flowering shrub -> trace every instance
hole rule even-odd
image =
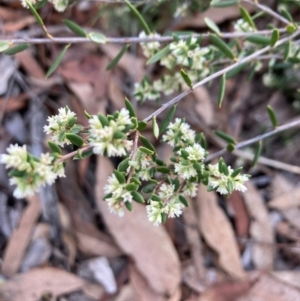
[[[42,154],[40,158],[35,157],[27,151],[26,146],[11,145],[7,150],[8,154],[1,154],[0,161],[10,170],[11,184],[16,186],[14,197],[21,198],[31,195],[38,190],[40,186],[54,183],[57,177],[64,177],[63,157],[61,147],[71,145],[81,147],[86,150],[79,149],[76,153],[77,158],[82,158],[93,154],[111,157],[120,156],[125,158],[114,172],[108,179],[108,184],[103,188],[106,194],[104,198],[111,212],[124,216],[124,207],[131,211],[133,201],[144,203],[147,197],[146,208],[150,221],[157,225],[165,221],[167,217],[172,218],[180,216],[184,207],[189,205],[186,197],[195,197],[199,183],[207,185],[209,190],[215,190],[222,194],[228,195],[234,190],[245,191],[244,182],[248,180],[248,175],[240,175],[241,169],[232,170],[221,158],[218,164],[213,165],[205,163],[205,158],[208,154],[205,148],[202,134],[196,134],[183,119],[176,118],[174,122],[164,123],[166,130],[164,135],[162,127],[159,133],[162,137],[162,141],[173,147],[172,164],[167,164],[158,158],[154,146],[141,134],[145,121],[138,121],[128,100],[126,100],[126,107],[110,116],[85,114],[89,120],[89,126],[87,130],[80,125],[76,124],[76,115],[67,107],[60,109],[57,115],[48,118],[48,123],[43,130],[50,135],[49,146],[53,152]],[[174,110],[171,110],[167,120],[171,119]]]
[[[196,133],[183,118],[173,118],[177,103],[196,88],[221,76],[218,99],[218,106],[222,105],[227,79],[237,74],[242,70],[251,68],[249,78],[262,68],[262,60],[269,59],[269,71],[264,77],[265,84],[269,86],[279,85],[274,72],[281,66],[293,67],[283,71],[292,77],[299,68],[299,43],[294,41],[299,33],[298,26],[289,13],[286,5],[278,5],[279,13],[253,0],[204,0],[177,1],[161,0],[157,1],[157,6],[172,3],[177,5],[171,12],[176,18],[192,11],[206,9],[209,5],[219,7],[248,3],[283,23],[285,27],[279,28],[272,24],[268,30],[257,30],[255,20],[263,14],[252,15],[242,6],[238,6],[242,17],[233,24],[234,32],[222,33],[219,28],[212,20],[205,18],[206,25],[211,31],[202,35],[193,33],[181,35],[175,32],[166,37],[151,31],[145,19],[134,5],[127,0],[122,1],[126,4],[126,11],[134,15],[142,28],[139,37],[127,38],[107,38],[103,33],[87,31],[71,20],[64,20],[64,24],[75,34],[80,37],[55,38],[48,31],[37,10],[48,2],[53,4],[56,10],[62,12],[73,0],[21,0],[22,5],[30,9],[47,38],[47,42],[67,43],[48,71],[46,77],[50,76],[60,64],[64,55],[73,42],[91,42],[101,44],[113,42],[126,44],[109,65],[108,69],[114,68],[132,43],[139,42],[148,64],[158,63],[163,74],[154,80],[145,76],[142,81],[134,84],[134,97],[141,102],[148,100],[159,100],[162,93],[169,95],[177,91],[185,90],[142,121],[138,120],[130,101],[125,99],[125,107],[112,115],[91,115],[85,112],[88,119],[88,128],[77,123],[76,115],[67,107],[58,109],[58,114],[49,118],[44,130],[50,139],[48,143],[51,152],[43,154],[38,158],[29,153],[26,146],[10,145],[7,150],[7,154],[0,155],[0,162],[9,169],[10,183],[15,186],[14,197],[21,198],[33,194],[42,186],[53,184],[57,178],[64,177],[64,163],[68,158],[81,159],[93,154],[109,157],[121,157],[122,161],[110,177],[104,188],[106,201],[110,211],[122,217],[125,208],[131,212],[134,202],[145,203],[149,220],[156,225],[165,222],[166,218],[178,217],[188,204],[188,198],[196,196],[198,185],[206,185],[208,190],[228,196],[234,191],[246,192],[245,183],[250,175],[241,174],[242,168],[232,169],[221,157],[216,164],[211,164],[209,159],[219,157],[220,153],[209,158],[203,133]],[[275,112],[268,106],[268,114],[275,129],[267,134],[237,144],[233,138],[220,131],[214,132],[228,143],[226,150],[230,151],[258,142],[257,150],[254,155],[253,164],[257,163],[262,147],[261,139],[297,125],[299,121],[278,128]],[[159,158],[153,145],[141,134],[151,120],[155,139],[168,144],[174,149],[170,164]],[[10,56],[26,49],[37,39],[0,40],[0,51]],[[160,126],[156,122],[156,116],[169,107],[170,109]],[[79,149],[68,154],[63,154],[62,148],[68,145]]]

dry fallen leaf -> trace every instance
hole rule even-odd
[[[274,242],[274,235],[272,227],[268,216],[268,212],[264,203],[263,199],[253,184],[249,180],[246,184],[247,190],[244,196],[245,203],[251,218],[250,229],[250,233],[251,237],[255,242],[252,247],[252,259],[254,264],[257,269],[262,270],[271,270],[273,266],[274,254],[273,246]]]
[[[243,296],[237,299],[236,301],[295,301],[300,300],[300,291],[288,285],[269,275],[262,275],[258,280],[247,293]]]
[[[27,198],[29,202],[28,206],[24,211],[18,226],[13,232],[4,253],[1,273],[9,277],[17,273],[20,267],[25,253],[28,246],[37,220],[40,215],[41,211],[41,207],[39,198],[35,194],[35,196]]]
[[[44,294],[49,293],[54,297],[56,297],[76,291],[80,290],[89,291],[97,301],[102,296],[103,290],[99,286],[88,284],[82,279],[72,274],[60,269],[51,267],[47,267],[45,268],[33,269],[26,273],[22,274],[18,274],[8,281],[5,282],[0,285],[0,300],[7,301],[18,301],[22,300],[27,301],[38,301]]]
[[[200,185],[197,198],[198,204],[198,225],[201,233],[210,247],[216,251],[219,257],[219,264],[229,275],[235,278],[243,278],[245,274],[241,264],[239,252],[232,227],[221,208],[218,206],[215,192],[207,192],[205,185]]]
[[[139,272],[143,275],[152,289],[158,293],[172,295],[177,291],[181,276],[180,273],[180,264],[179,259],[173,244],[163,226],[155,227],[148,221],[145,206],[134,202],[132,212],[126,212],[125,216],[121,218],[109,212],[107,204],[103,200],[104,192],[103,188],[107,181],[108,176],[112,174],[113,168],[112,164],[107,158],[101,157],[98,160],[96,176],[96,194],[97,204],[100,211],[109,230],[114,237],[120,248],[129,256],[133,259]]]

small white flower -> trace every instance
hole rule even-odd
[[[156,201],[151,200],[149,205],[146,206],[146,208],[148,216],[149,221],[154,223],[154,226],[157,226],[162,223],[162,219],[161,215],[163,212],[163,208],[161,208],[161,206],[159,202],[154,202]]]
[[[182,190],[184,195],[194,197],[197,195],[198,185],[197,183],[187,181]]]
[[[184,165],[181,161],[179,163],[175,163],[174,165],[174,169],[177,174],[182,178],[187,180],[193,177],[197,176],[197,172],[195,168],[194,169],[193,164]]]
[[[21,146],[23,147],[17,145],[17,144],[13,145],[11,144],[7,149],[7,154],[1,154],[0,157],[0,163],[1,163],[5,164],[7,169],[10,168],[15,168],[21,171],[29,171],[31,170],[31,166],[27,161],[27,150],[26,145]]]
[[[171,184],[167,184],[163,183],[160,187],[159,197],[163,199],[168,199],[174,195],[174,193],[175,185]]]
[[[157,50],[159,50],[160,46],[160,43],[156,41],[153,42],[141,43],[140,44],[143,50],[145,56],[148,58],[154,55]],[[154,38],[160,37],[160,35],[156,33],[152,34],[147,36],[145,32],[143,31],[139,34],[139,38],[153,37]]]
[[[133,198],[130,192],[125,192],[122,196],[123,201],[126,202],[130,202],[131,203],[133,199]]]
[[[202,161],[204,160],[205,152],[204,148],[199,144],[197,143],[195,143],[191,146],[189,146],[184,149],[188,152],[189,156],[188,155],[188,160],[195,161]]]
[[[173,218],[178,217],[182,214],[182,210],[184,207],[185,206],[176,199],[178,198],[175,198],[175,199],[167,204],[166,203],[165,210],[165,211],[169,218]]]

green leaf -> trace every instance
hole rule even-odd
[[[11,47],[4,51],[4,54],[9,55],[13,55],[22,51],[26,50],[30,45],[26,43],[21,43],[23,44],[19,44],[15,46]]]
[[[145,201],[143,197],[140,193],[136,191],[132,191],[131,194],[134,200],[139,203],[145,203]]]
[[[221,32],[219,28],[215,23],[214,21],[206,17],[205,16],[204,21],[208,28],[209,28],[218,35],[221,35]]]
[[[133,206],[132,202],[127,201],[126,203],[125,201],[125,204],[126,208],[130,211],[132,211]]]
[[[244,167],[240,167],[236,169],[232,172],[231,177],[234,178],[239,175],[243,168]]]
[[[49,0],[43,0],[39,2],[34,5],[34,8],[37,10],[43,7],[48,1]]]
[[[63,58],[67,50],[71,45],[72,44],[67,44],[69,45],[66,45],[57,57],[54,62],[51,66],[46,74],[46,78],[47,78],[57,69]]]
[[[169,45],[168,45],[162,49],[155,54],[151,57],[148,60],[146,64],[149,65],[154,63],[160,60],[168,54],[170,53]]]
[[[169,174],[170,173],[170,169],[164,166],[160,166],[156,168],[157,171],[164,174]]]
[[[81,147],[83,145],[84,141],[80,136],[72,133],[66,133],[66,138],[74,145]]]
[[[70,118],[70,120],[68,121],[68,125],[70,128],[74,126],[77,120],[77,118],[75,117],[74,117]]]
[[[52,37],[48,32],[46,28],[42,19],[36,10],[33,6],[29,1],[25,0],[27,5],[28,6],[30,11],[33,15],[35,18],[37,22],[42,28],[44,32],[45,32],[48,37]]]
[[[270,38],[262,35],[251,35],[246,38],[246,40],[252,43],[265,46],[269,45],[271,40]]]
[[[207,142],[205,137],[203,133],[201,133],[200,144],[204,149],[207,149]]]
[[[285,17],[288,21],[293,22],[293,18],[289,12],[283,7],[280,8],[280,12],[284,17],[284,19]]]
[[[76,156],[72,159],[75,160],[84,159],[90,157],[92,154],[93,156],[93,150],[83,151],[80,149],[79,149]]]
[[[140,148],[139,146],[139,150],[144,153],[148,155],[152,155],[155,153],[153,151],[147,148],[141,146]]]
[[[118,168],[117,166],[118,171],[122,172],[126,172],[128,167],[129,167],[129,164],[130,158],[127,158],[125,159],[119,163]]]
[[[252,167],[256,165],[261,154],[263,144],[261,139],[257,145],[256,149],[255,150],[254,157],[252,163]]]
[[[120,184],[125,184],[126,180],[123,172],[117,171],[119,170],[114,170],[114,172],[113,172],[117,179]]]
[[[133,183],[128,183],[130,184],[127,184],[125,188],[126,190],[131,192],[132,191],[136,191],[137,190],[139,186]]]
[[[179,199],[182,204],[186,207],[189,207],[189,204],[185,197],[183,195],[179,195]]]
[[[228,192],[230,195],[233,191],[233,184],[231,180],[229,179],[228,178],[227,185]]]
[[[224,99],[225,92],[226,82],[226,74],[223,74],[221,78],[219,91],[218,98],[218,104],[219,108],[221,107],[223,99]]]
[[[83,130],[84,127],[82,125],[76,124],[70,129],[70,132],[74,134],[78,134],[79,132]]]
[[[84,109],[84,113],[87,118],[87,119],[91,119],[93,117],[85,110]]]
[[[84,37],[88,36],[87,35],[87,34],[83,28],[74,22],[70,20],[66,19],[62,21],[64,22],[63,23],[73,32],[79,36]]]
[[[231,6],[238,4],[238,0],[213,0],[210,5],[210,6],[218,8],[226,7]]]
[[[62,150],[61,149],[57,144],[51,141],[48,141],[48,145],[52,152],[60,154],[62,154]]]
[[[156,139],[158,138],[159,134],[159,128],[156,121],[156,117],[155,115],[152,119],[152,123],[153,133]]]
[[[156,186],[156,184],[150,183],[143,187],[141,191],[144,193],[149,193],[153,192]]]
[[[124,45],[120,51],[114,59],[110,62],[106,68],[106,70],[110,70],[115,67],[126,52],[129,49],[130,45],[128,44],[126,45]]]
[[[107,127],[109,126],[109,122],[107,118],[107,117],[102,114],[99,113],[98,116],[98,118],[100,122],[103,127],[107,126]]]
[[[141,135],[140,134],[140,139],[143,145],[149,149],[154,153],[156,153],[156,149],[155,148],[152,144],[148,139]]]
[[[250,15],[246,9],[241,6],[239,6],[239,9],[242,17],[252,28],[256,30],[256,27]]]
[[[26,171],[20,171],[16,169],[11,170],[8,174],[9,176],[10,177],[24,177],[22,176],[26,175]]]
[[[243,70],[244,69],[245,69],[248,64],[249,63],[245,63],[241,64],[231,70],[226,73],[226,79],[232,78],[233,77]]]
[[[157,202],[161,202],[161,198],[157,195],[153,193],[150,197],[150,199]]]
[[[139,121],[138,124],[137,130],[141,132],[142,131],[145,129],[146,129],[147,125],[147,122],[143,121]]]
[[[99,44],[104,44],[108,41],[107,40],[106,36],[101,33],[92,32],[88,34],[88,38],[92,41]]]
[[[227,44],[221,39],[218,36],[211,34],[209,36],[211,43],[216,46],[224,55],[233,60],[237,60],[236,59],[233,53]]]
[[[124,134],[124,133],[120,131],[116,131],[113,136],[113,139],[122,139],[127,138],[126,134]]]
[[[132,124],[129,129],[136,129],[138,125],[138,122],[136,117],[131,117],[131,120]]]
[[[112,197],[114,195],[111,193],[106,194],[103,198],[103,202],[104,201],[107,199]]]
[[[221,131],[217,130],[215,132],[216,135],[229,143],[235,144],[237,142],[234,139],[234,138],[227,134]]]
[[[135,7],[127,0],[125,0],[126,3],[129,8],[134,15],[140,23],[144,30],[146,34],[150,35],[151,33],[151,31],[148,25],[145,20]]]
[[[167,219],[167,214],[163,212],[164,213],[161,213],[162,224],[163,223],[165,223]]]
[[[0,53],[5,51],[6,50],[10,47],[10,43],[7,41],[4,41],[0,42]]]
[[[136,117],[135,111],[133,107],[131,102],[126,98],[128,97],[125,97],[125,104],[126,108],[129,112],[130,117]]]
[[[160,135],[166,130],[169,124],[173,118],[174,115],[176,110],[177,105],[173,105],[175,106],[171,107],[163,121],[160,126]]]
[[[278,123],[276,115],[274,110],[269,104],[267,107],[268,114],[274,128],[276,128],[278,125]]]
[[[226,148],[229,153],[233,152],[235,148],[234,144],[231,143],[227,145],[227,148]]]
[[[279,33],[278,29],[274,29],[271,36],[270,41],[270,46],[273,47],[275,45],[279,38]]]
[[[182,68],[180,71],[180,73],[183,79],[188,86],[188,87],[192,89],[193,87],[191,80],[187,74]]]

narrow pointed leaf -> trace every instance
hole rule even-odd
[[[122,172],[126,172],[129,166],[129,162],[130,160],[131,159],[127,158],[125,159],[119,163],[118,168],[117,166],[118,171]]]
[[[179,195],[179,199],[182,204],[186,207],[189,207],[189,204],[185,197],[183,195]]]
[[[141,147],[143,146],[139,147],[139,150],[144,153],[148,155],[152,155],[155,153],[153,151],[145,147]]]
[[[102,115],[103,114],[98,114],[98,118],[103,127],[108,126],[109,126],[109,122],[106,116]]]
[[[145,20],[135,7],[127,0],[125,0],[126,3],[129,8],[134,15],[140,23],[144,30],[146,34],[150,35],[151,33],[151,31],[148,25]]]
[[[60,154],[62,154],[61,148],[55,143],[51,141],[48,141],[48,145],[52,152]]]
[[[67,50],[70,46],[72,44],[67,44],[69,45],[66,45],[57,57],[54,62],[51,66],[46,74],[46,78],[47,78],[57,69],[63,58]]]
[[[149,149],[154,153],[156,153],[156,152],[155,148],[152,144],[148,139],[141,135],[140,134],[140,139],[142,143],[145,147]]]
[[[137,130],[141,132],[142,131],[145,129],[146,129],[147,125],[147,122],[143,121],[139,121],[138,124]]]
[[[135,111],[133,107],[131,102],[126,98],[128,97],[125,97],[125,104],[126,108],[129,112],[130,117],[136,117]]]
[[[160,60],[168,54],[170,53],[169,45],[167,45],[167,46],[159,51],[158,52],[148,59],[147,64],[148,65],[152,64]]]
[[[133,206],[132,202],[127,201],[126,203],[125,201],[125,204],[126,208],[130,211],[132,211],[133,207]]]
[[[266,46],[270,44],[271,39],[268,37],[260,35],[253,35],[249,36],[245,39],[248,41],[255,44]]]
[[[188,87],[192,89],[193,87],[191,80],[187,74],[182,68],[180,71],[180,73],[183,79],[188,86]]]
[[[291,14],[283,7],[281,7],[280,9],[280,13],[284,16],[282,17],[285,17],[288,21],[293,22],[293,18]]]
[[[255,150],[254,157],[252,162],[252,166],[255,166],[256,165],[261,154],[263,144],[262,143],[262,139],[257,145],[256,149]]]
[[[26,50],[30,45],[26,43],[21,43],[23,44],[19,44],[15,46],[11,47],[4,51],[4,54],[9,55],[13,55],[22,51]]]
[[[87,35],[87,34],[84,29],[74,22],[70,20],[66,19],[63,21],[66,26],[73,32],[79,36],[84,37],[88,36]]]
[[[278,29],[274,29],[271,36],[270,41],[270,46],[273,47],[275,45],[279,38],[279,33]]]
[[[223,76],[221,78],[219,91],[218,98],[218,104],[219,108],[221,107],[224,97],[225,93],[226,81],[226,74],[223,74]]]
[[[155,115],[152,119],[152,123],[153,133],[156,139],[157,137],[158,139],[159,133],[159,128],[156,121],[156,117]]]
[[[239,8],[241,15],[246,22],[254,29],[256,29],[256,27],[253,21],[253,20],[247,10],[241,6]]]
[[[167,214],[163,212],[162,214],[161,212],[161,217],[162,223],[165,223],[167,219]]]
[[[160,135],[166,130],[169,124],[173,118],[174,114],[175,114],[176,108],[178,106],[174,105],[175,106],[171,107],[163,121],[160,126]]]
[[[139,203],[145,203],[145,201],[143,197],[140,193],[136,191],[132,191],[131,194],[134,200]]]
[[[72,133],[67,133],[66,136],[67,139],[73,144],[80,147],[81,146],[83,145],[84,141],[80,136]]]
[[[269,104],[267,107],[268,114],[274,128],[276,128],[278,125],[278,123],[276,115],[274,110]]]
[[[247,67],[248,63],[244,63],[242,64],[241,64],[231,70],[226,73],[226,79],[232,78],[233,77],[239,73],[240,72]]]
[[[232,172],[231,177],[234,178],[239,175],[243,168],[244,167],[240,167],[236,169]]]
[[[209,38],[213,45],[215,45],[224,55],[233,60],[235,60],[235,57],[233,53],[227,44],[221,39],[217,36],[212,34],[210,34]]]
[[[99,44],[105,44],[107,40],[106,36],[101,33],[92,32],[88,34],[88,38],[92,41]]]
[[[106,70],[110,70],[114,68],[118,63],[129,48],[131,46],[128,44],[126,45],[124,45],[120,51],[114,59],[107,65]]]
[[[216,135],[229,143],[235,144],[236,142],[234,138],[227,134],[221,131],[217,130],[215,132]]]
[[[120,184],[125,184],[126,180],[123,172],[117,171],[119,170],[114,170],[114,172],[113,172],[117,179]]]
[[[238,0],[213,0],[210,5],[210,6],[218,8],[226,7],[231,6],[238,4]]]
[[[204,21],[208,28],[209,28],[215,33],[218,35],[221,35],[221,32],[218,26],[216,25],[214,21],[206,17],[205,19],[204,17]]]

